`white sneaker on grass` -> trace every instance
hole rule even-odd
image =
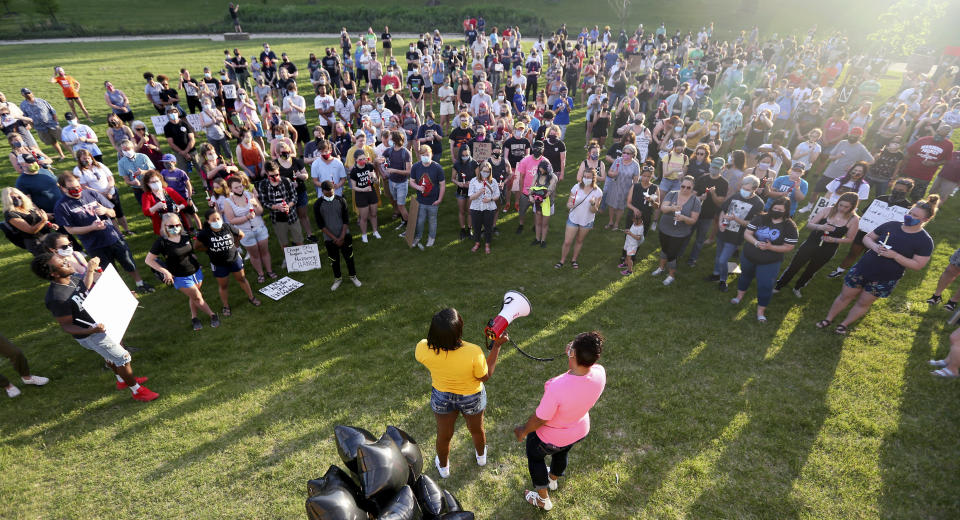
[[[379,239],[383,238],[382,237],[379,233],[378,231],[374,231],[372,234],[374,238]]]
[[[427,242],[426,243],[426,247],[431,247],[433,246],[435,242],[435,238],[428,238]]]
[[[331,286],[330,291],[335,291],[340,287],[342,283],[342,279],[338,277]]]
[[[448,478],[450,474],[449,459],[448,461],[448,465],[442,468],[440,465],[438,456],[435,456],[435,465],[441,478]]]
[[[26,378],[21,378],[23,383],[29,385],[41,386],[46,385],[49,381],[49,379],[45,377],[35,375],[31,375]]]
[[[547,466],[548,478],[548,489],[551,491],[556,491],[558,488],[558,481],[550,478],[549,474],[550,472],[550,468],[551,467]]]
[[[676,279],[672,276],[668,275],[662,282],[664,286],[668,286],[672,284],[675,280]]]
[[[483,454],[481,456],[480,454],[476,455],[476,458],[478,466],[485,466],[487,462],[487,448],[485,445]]]
[[[11,385],[5,389],[7,394],[9,398],[14,398],[20,395],[21,391],[15,386]]]
[[[350,280],[355,286],[356,287],[360,287],[363,285],[362,284],[356,276],[349,276]]]
[[[665,271],[665,269],[661,267],[656,268],[651,274],[653,276],[658,276],[664,273]]]

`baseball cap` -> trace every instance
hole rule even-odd
[[[864,133],[864,129],[861,127],[855,127],[850,129],[849,134],[850,135],[858,136],[862,136]]]
[[[176,157],[172,154],[167,153],[169,154],[164,154],[162,157],[161,162],[173,162],[173,163],[177,162],[177,161]]]
[[[23,88],[21,88],[21,94],[23,95],[27,95],[32,93],[33,92],[29,89],[25,87]]]
[[[718,171],[724,167],[726,163],[725,159],[721,157],[714,157],[711,161],[710,165],[710,169]]]
[[[804,162],[800,161],[794,161],[791,166],[791,169],[803,171],[807,171],[807,166]]]
[[[393,85],[391,84],[389,84],[384,87],[386,91],[393,91],[394,89]]]

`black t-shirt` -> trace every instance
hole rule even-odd
[[[755,240],[775,245],[791,244],[795,245],[798,241],[798,230],[795,223],[789,218],[785,218],[779,223],[773,223],[769,217],[764,215],[758,215],[751,220],[747,228],[753,231]],[[769,264],[782,261],[785,254],[768,250],[761,250],[756,247],[753,242],[749,242],[744,245],[744,254],[748,260],[756,264]]]
[[[380,38],[382,42],[383,48],[392,48],[392,34],[387,32],[382,33]]]
[[[78,274],[73,274],[68,285],[51,283],[45,296],[45,304],[55,318],[70,315],[73,320],[73,324],[81,327],[88,328],[95,325],[95,321],[82,307],[88,292],[83,282],[83,277]],[[90,335],[76,335],[75,338],[84,338]]]
[[[414,61],[419,62],[421,57],[421,53],[417,51],[410,51],[408,50],[405,55],[407,63],[407,70],[412,71],[415,64]]]
[[[528,155],[531,148],[530,142],[524,138],[518,138],[514,136],[504,141],[503,148],[506,154],[506,158],[510,164],[512,168],[516,168],[518,162]]]
[[[759,196],[752,195],[750,199],[743,199],[739,193],[726,200],[721,206],[721,210],[726,213],[731,213],[736,215],[740,218],[749,222],[758,214],[763,210],[764,202]],[[719,237],[725,242],[729,242],[739,245],[743,243],[743,237],[746,227],[732,220],[728,220],[726,228],[719,232]]]
[[[337,73],[338,61],[335,56],[325,56],[322,60],[322,66],[328,73],[332,78],[337,76],[338,72]]]
[[[163,237],[158,237],[150,249],[150,253],[162,258],[166,268],[176,277],[184,277],[193,275],[200,269],[200,265],[194,253],[193,245],[188,236],[183,235],[180,242],[173,242]]]
[[[411,90],[411,94],[416,98],[421,97],[423,93],[424,83],[424,77],[420,74],[415,74],[410,76],[407,80],[407,84]]]
[[[918,232],[908,233],[903,231],[903,221],[890,221],[876,227],[873,232],[878,238],[878,242],[885,243],[896,252],[907,258],[912,258],[916,256],[929,257],[934,249],[934,242],[926,230],[922,229]],[[893,259],[878,256],[873,250],[868,250],[854,267],[858,274],[868,281],[895,281],[901,279],[906,269]]]
[[[247,69],[247,61],[245,57],[241,56],[237,57],[229,59],[234,66],[235,73],[245,73]]]
[[[279,65],[279,67],[287,70],[288,74],[292,75],[296,73],[297,73],[298,69],[294,63],[292,62],[284,62]]]
[[[197,236],[197,240],[206,247],[208,256],[212,264],[220,266],[229,265],[236,261],[238,254],[235,236],[237,230],[230,224],[224,220],[222,228],[218,231],[208,227],[204,227]]]
[[[170,88],[165,89],[160,89],[159,96],[161,101],[168,102],[173,101],[175,102],[179,100],[179,95],[176,89]]]
[[[709,174],[710,162],[708,159],[698,163],[695,159],[691,159],[688,164],[687,169],[687,175],[692,175],[696,180],[703,176],[707,176]]]
[[[561,172],[561,154],[567,151],[564,142],[557,138],[553,143],[549,139],[544,142],[544,155],[549,161],[554,172]]]
[[[361,168],[359,165],[355,165],[351,170],[348,177],[356,183],[357,188],[367,188],[373,183],[374,177],[374,166],[369,162]]]
[[[469,183],[476,175],[478,164],[471,156],[466,162],[463,161],[458,158],[454,161],[453,166],[457,181],[464,183]],[[462,188],[457,186],[457,196],[466,196],[468,193],[468,188]]]
[[[306,186],[304,180],[297,178],[296,173],[305,170],[305,165],[301,159],[295,157],[291,158],[291,165],[288,167],[284,167],[280,161],[277,161],[279,172],[281,176],[287,178],[296,182],[296,189],[298,194],[306,193]]]
[[[470,141],[475,137],[474,130],[469,127],[465,129],[458,127],[451,131],[449,138],[454,144],[455,149],[454,154],[459,153],[459,148],[464,144]],[[453,159],[456,160],[456,154]]]
[[[185,119],[181,119],[175,123],[171,121],[167,122],[164,127],[164,135],[168,138],[172,138],[177,147],[188,152],[193,151],[193,147],[188,148],[189,140],[189,135],[195,133],[188,123]]]
[[[721,199],[726,197],[728,189],[728,181],[719,175],[715,178],[709,175],[705,175],[698,178],[695,182],[694,189],[698,196],[703,195],[711,187],[715,187],[715,192]],[[715,204],[712,197],[708,195],[703,201],[699,217],[701,219],[711,219],[719,212],[719,206]]]

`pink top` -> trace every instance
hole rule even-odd
[[[560,447],[568,446],[588,435],[590,427],[589,411],[594,405],[604,390],[606,379],[605,370],[600,364],[594,364],[586,375],[578,376],[568,372],[546,381],[544,394],[536,411],[537,417],[548,422],[536,430],[537,436],[544,442]]]
[[[533,155],[527,155],[517,164],[516,173],[520,180],[521,184],[521,190],[524,195],[529,195],[529,188],[533,183],[537,173],[537,169],[541,161],[546,160],[542,155],[539,160],[533,157]]]

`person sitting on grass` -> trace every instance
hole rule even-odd
[[[46,305],[63,331],[72,336],[80,345],[101,355],[117,377],[116,389],[130,388],[134,400],[147,402],[156,399],[159,395],[141,384],[149,379],[145,377],[135,377],[131,365],[132,357],[126,349],[107,335],[105,326],[101,323],[96,323],[83,307],[83,303],[95,281],[99,278],[98,268],[101,260],[95,256],[89,260],[87,273],[82,277],[75,272],[71,263],[67,258],[54,253],[42,252],[31,261],[31,270],[40,278],[50,282],[45,298]]]
[[[526,440],[526,453],[530,475],[535,491],[524,490],[524,499],[536,507],[548,511],[554,507],[548,492],[558,490],[558,481],[563,475],[567,465],[567,457],[573,445],[586,437],[590,429],[589,411],[597,402],[605,388],[606,376],[604,367],[597,363],[603,350],[604,338],[598,331],[580,333],[565,348],[568,359],[568,371],[547,381],[544,385],[544,393],[537,408],[524,425],[518,426],[513,430],[517,441]],[[551,466],[547,466],[545,460],[547,456],[551,456]]]
[[[935,216],[940,198],[936,195],[930,195],[927,199],[917,202],[904,217],[902,222],[891,221],[880,225],[864,237],[863,243],[868,251],[846,274],[842,290],[833,303],[825,318],[815,325],[821,329],[828,327],[841,311],[856,300],[846,317],[834,330],[837,334],[845,335],[850,325],[866,314],[876,299],[888,297],[904,274],[906,269],[920,270],[928,265],[935,243],[923,227]]]
[[[145,263],[161,274],[164,283],[171,285],[186,295],[189,299],[192,327],[195,332],[203,327],[197,316],[199,309],[210,316],[212,328],[220,327],[219,316],[213,312],[205,301],[201,291],[203,279],[203,273],[195,254],[193,244],[189,236],[185,233],[179,216],[173,213],[165,213],[162,218],[160,235],[155,241],[146,258]]]

